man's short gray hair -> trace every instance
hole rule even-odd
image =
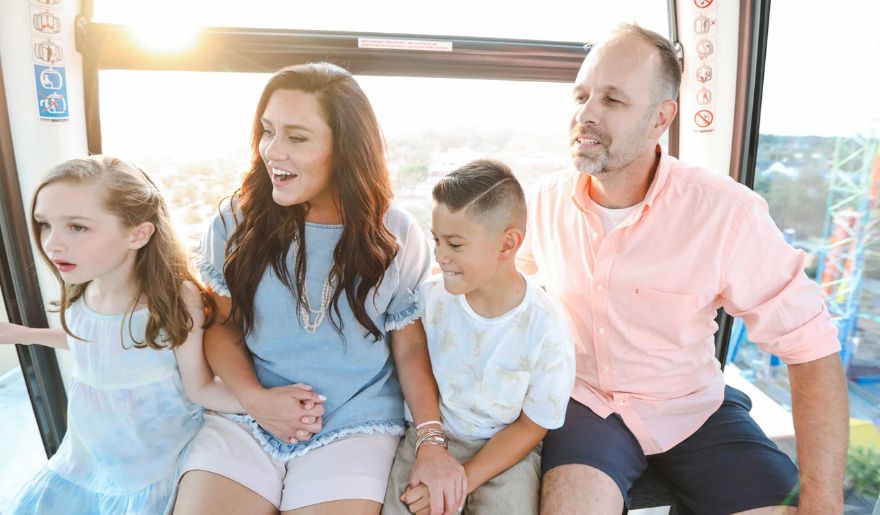
[[[678,96],[681,82],[682,72],[677,54],[671,42],[665,37],[653,31],[641,27],[636,24],[625,23],[618,26],[613,33],[614,38],[631,35],[637,37],[658,50],[660,57],[660,71],[658,79],[654,85],[654,90],[655,99],[658,103],[667,100],[676,100]]]

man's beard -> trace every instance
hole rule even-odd
[[[572,153],[572,159],[575,169],[582,173],[586,173],[594,177],[606,174],[608,171],[607,167],[610,159],[610,153],[608,149],[610,142],[606,143],[603,141],[601,144],[601,149],[598,155],[591,156],[587,154],[581,154],[576,151]]]

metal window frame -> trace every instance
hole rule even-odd
[[[26,210],[22,197],[12,142],[12,135],[3,73],[0,65],[0,208],[3,214],[0,219],[0,283],[9,321],[15,323],[37,328],[47,328],[48,324],[34,264],[34,257],[31,251]],[[45,451],[50,458],[55,453],[66,431],[66,393],[54,349],[35,345],[16,345],[19,362]]]
[[[759,134],[770,15],[770,0],[749,0],[740,2],[739,37],[739,64],[737,72],[737,80],[734,125],[731,152],[730,176],[753,190],[759,141]],[[734,319],[722,309],[718,318],[719,329],[716,335],[716,343],[717,355],[723,369],[727,356]]]

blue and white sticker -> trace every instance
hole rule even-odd
[[[64,66],[49,66],[34,64],[39,114],[41,119],[55,121],[69,119],[67,90],[66,85],[66,72]]]

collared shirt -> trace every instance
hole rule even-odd
[[[804,274],[804,253],[789,246],[769,215],[765,200],[728,177],[715,176],[704,169],[682,163],[661,150],[657,170],[643,203],[607,235],[588,195],[590,176],[572,170],[544,182],[530,201],[526,240],[517,260],[522,272],[539,272],[548,291],[558,297],[566,308],[577,333],[577,378],[572,397],[603,417],[618,413],[649,455],[668,450],[695,432],[723,401],[724,381],[714,350],[715,317],[718,306],[745,321],[750,339],[788,364],[808,362],[839,351],[836,330],[822,301],[820,287]]]

